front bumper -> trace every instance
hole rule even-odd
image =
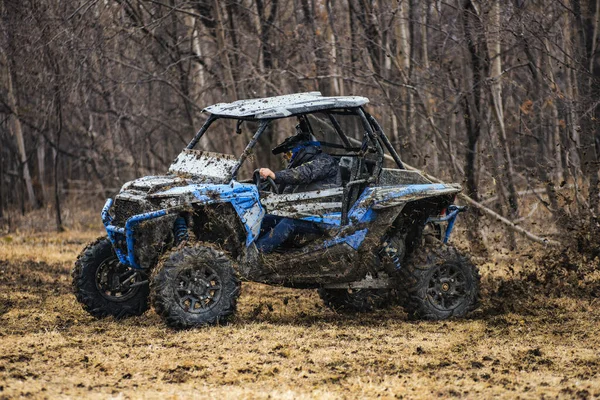
[[[131,216],[126,220],[124,228],[112,224],[113,220],[109,213],[109,211],[113,203],[113,199],[108,199],[105,204],[102,210],[101,215],[108,237],[112,244],[116,254],[120,262],[133,268],[138,269],[142,268],[137,262],[135,258],[135,227],[142,222],[159,218],[182,211],[183,207],[180,206],[143,213]],[[126,249],[125,253],[118,244],[125,239]]]

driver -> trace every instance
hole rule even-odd
[[[287,169],[275,172],[268,168],[259,168],[259,174],[264,179],[271,177],[274,182],[283,186],[283,193],[292,193],[317,190],[339,186],[338,175],[338,160],[327,154],[322,152],[320,144],[311,134],[305,120],[302,119],[296,127],[296,134],[288,138],[272,150],[273,155],[284,153],[288,163]],[[256,241],[257,248],[264,253],[269,253],[281,244],[294,233],[309,233],[317,231],[311,222],[286,218],[279,218],[272,216],[267,216],[264,222],[275,224],[273,228],[269,230]]]
[[[271,177],[275,183],[284,185],[283,193],[291,193],[323,189],[330,187],[339,186],[338,178],[338,161],[328,154],[322,152],[320,144],[310,133],[306,121],[302,120],[296,127],[296,134],[288,138],[271,151],[275,155],[285,153],[284,157],[288,160],[288,165],[285,170],[274,172],[268,168],[259,168],[260,176],[264,179]]]

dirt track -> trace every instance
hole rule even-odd
[[[600,302],[597,295],[577,295],[576,291],[565,297],[538,295],[533,287],[522,287],[507,273],[506,260],[482,265],[484,305],[471,319],[440,322],[409,322],[400,307],[365,315],[351,316],[336,314],[324,308],[315,291],[303,291],[244,284],[237,318],[228,326],[179,332],[167,329],[153,311],[127,321],[95,320],[83,311],[70,292],[70,269],[78,251],[99,232],[73,232],[54,235],[0,237],[0,398],[31,397],[166,398],[206,397],[225,398],[355,398],[359,397],[410,398],[452,397],[473,398],[600,398]],[[512,268],[521,262],[510,259]]]

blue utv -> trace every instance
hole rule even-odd
[[[407,170],[377,121],[363,107],[369,99],[355,96],[324,97],[318,92],[297,94],[216,104],[205,109],[210,115],[197,134],[175,160],[165,176],[148,176],[126,183],[114,199],[108,199],[101,214],[107,235],[88,245],[76,261],[72,274],[75,294],[85,310],[96,317],[112,316],[119,318],[145,313],[149,302],[170,327],[185,328],[222,323],[234,314],[242,280],[296,288],[315,288],[328,307],[340,311],[369,311],[396,302],[403,306],[410,317],[435,320],[464,316],[479,305],[479,273],[469,259],[447,243],[456,218],[462,208],[453,204],[460,185],[433,183],[418,172]],[[326,153],[339,160],[339,186],[311,191],[283,193],[273,180],[263,181],[252,168],[275,160],[255,160],[258,146],[272,147],[273,132],[292,127],[299,121],[305,122]],[[264,221],[268,214],[270,219],[290,218],[312,226],[311,233],[292,236],[271,254],[260,253],[254,242],[269,230]],[[235,149],[234,138],[243,140],[239,156],[208,151],[220,140]],[[225,129],[217,128],[218,122],[225,123]]]

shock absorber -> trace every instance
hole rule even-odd
[[[400,262],[400,257],[402,256],[403,250],[397,248],[393,246],[389,239],[383,242],[384,246],[381,249],[379,255],[383,257],[387,256],[392,263],[394,267],[393,269],[397,272],[402,268],[402,264]],[[388,273],[391,273],[393,271],[387,270]]]
[[[391,237],[387,237],[383,244],[384,244],[380,254],[383,256],[387,256],[392,263],[395,272],[399,271],[402,267],[401,260],[405,253],[404,237],[401,238],[401,240],[395,240]],[[388,273],[393,272],[388,270]]]
[[[189,237],[188,229],[186,221],[182,216],[176,218],[174,223],[173,232],[175,241],[175,245],[178,245],[184,241],[188,241]]]
[[[388,244],[384,250],[387,255],[391,260],[393,263],[396,270],[398,271],[402,268],[399,255],[397,249],[393,249]]]

